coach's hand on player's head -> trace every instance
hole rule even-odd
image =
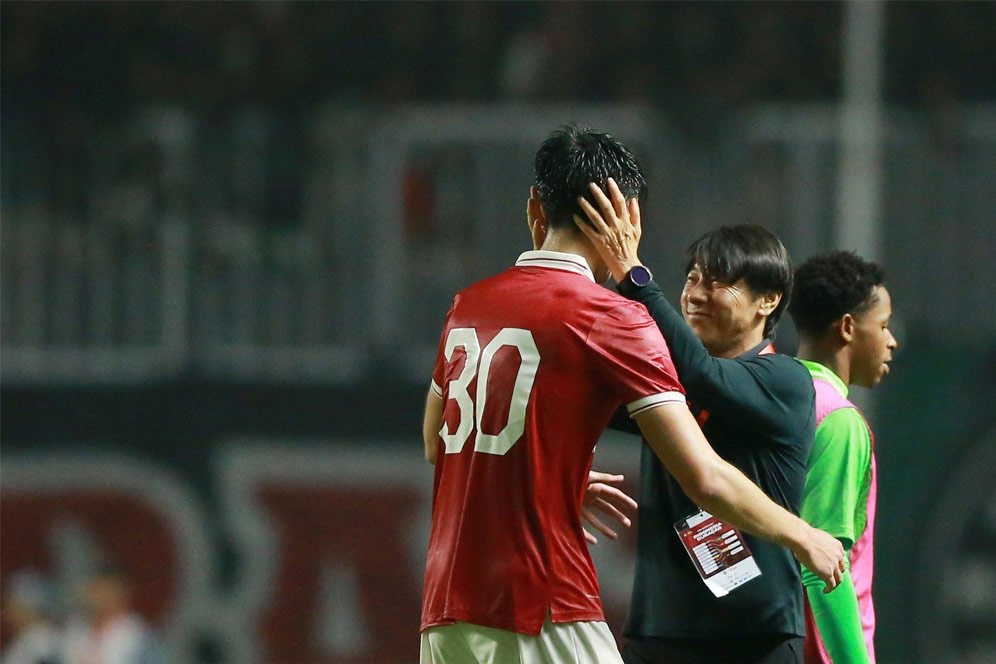
[[[793,548],[793,553],[800,562],[817,576],[825,582],[824,594],[833,591],[840,583],[846,569],[844,558],[846,553],[841,542],[829,534],[806,524],[808,531],[807,535],[799,546]]]
[[[587,223],[577,215],[573,215],[574,222],[591,241],[608,267],[614,279],[619,282],[623,279],[632,267],[642,264],[637,253],[642,232],[640,211],[638,199],[633,198],[627,201],[614,180],[610,177],[607,181],[607,192],[602,190],[596,183],[590,183],[589,187],[597,204],[597,209],[582,196],[577,201],[591,223]]]
[[[610,484],[620,484],[624,479],[624,475],[618,475],[589,471],[588,481],[582,505],[582,516],[592,527],[611,539],[615,539],[619,536],[616,531],[600,519],[592,510],[598,510],[626,528],[632,524],[630,518],[625,514],[624,510],[632,512],[637,509],[637,502],[621,490]],[[586,541],[592,544],[596,544],[598,540],[590,531],[582,527]]]

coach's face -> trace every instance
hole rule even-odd
[[[754,295],[743,279],[731,284],[708,278],[696,263],[687,275],[680,301],[683,318],[714,357],[734,357],[747,348],[763,340],[763,328],[766,318],[777,303],[777,298],[772,305],[770,298]]]

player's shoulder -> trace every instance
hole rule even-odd
[[[455,293],[453,297],[453,305],[455,306],[464,301],[473,301],[476,297],[484,295],[493,290],[501,287],[501,284],[507,281],[510,277],[515,276],[508,269],[482,278],[465,286]]]
[[[830,445],[857,450],[870,449],[871,443],[871,430],[862,414],[854,405],[847,402],[822,414],[817,424],[815,432],[816,445]]]
[[[649,313],[644,305],[634,300],[629,299],[621,295],[614,290],[597,284],[592,284],[592,296],[594,300],[608,312],[618,316],[633,316],[652,320]]]
[[[844,397],[830,408],[821,421],[821,425],[826,423],[828,428],[840,426],[858,426],[858,428],[867,428],[867,423],[857,406]]]
[[[594,326],[601,328],[608,327],[616,329],[634,329],[644,327],[658,330],[657,326],[644,305],[638,302],[628,299],[609,289],[602,286],[595,285],[590,298],[584,305],[591,310]]]
[[[816,390],[816,404],[820,420],[825,421],[829,418],[832,423],[845,423],[849,426],[860,423],[864,427],[868,426],[866,420],[858,407],[845,396],[836,391],[833,387],[827,384],[820,385],[814,382]]]
[[[585,317],[590,321],[590,339],[601,339],[603,343],[622,343],[630,347],[645,346],[646,352],[655,355],[661,352],[668,353],[666,343],[657,324],[650,315],[644,305],[621,296],[615,292],[599,286],[602,292],[595,296],[590,304],[590,315]]]

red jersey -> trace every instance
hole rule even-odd
[[[457,295],[445,321],[431,387],[445,400],[434,481],[432,522],[425,580],[421,629],[457,621],[537,635],[549,611],[553,622],[604,620],[596,575],[581,526],[581,505],[596,442],[616,409],[626,403],[631,415],[666,402],[686,403],[664,339],[644,307],[596,284],[586,261],[578,255],[544,251],[522,253],[515,267],[471,286]]]

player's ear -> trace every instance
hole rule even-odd
[[[537,194],[536,188],[534,186],[530,188],[530,196],[527,203],[527,223],[532,240],[534,249],[538,249],[542,246],[547,234],[547,223],[546,216]]]
[[[854,339],[855,324],[856,322],[852,314],[846,312],[838,321],[834,326],[837,333],[841,341],[845,343],[849,343]]]

